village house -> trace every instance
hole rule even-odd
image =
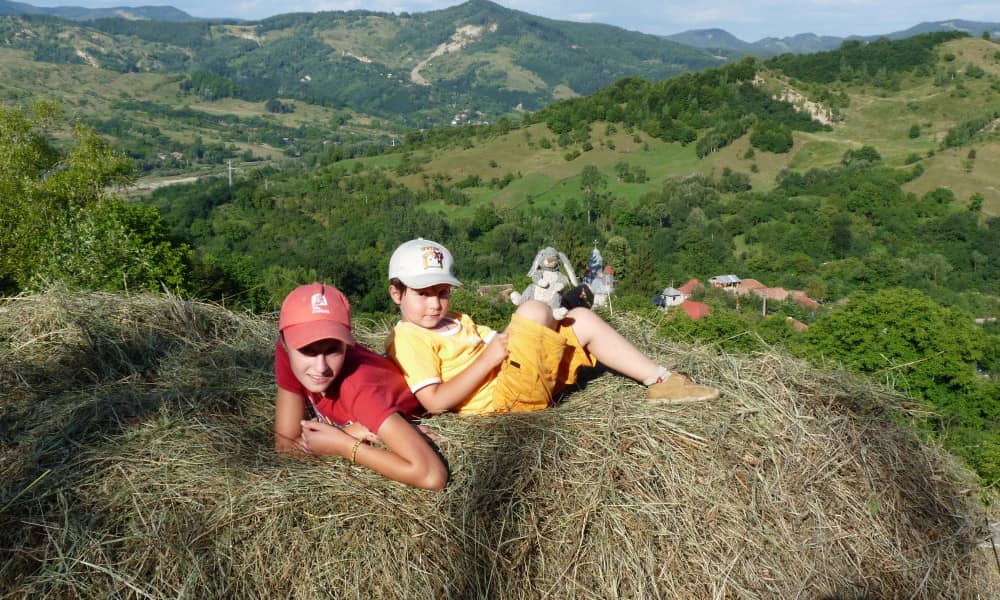
[[[709,280],[709,284],[714,288],[719,288],[728,291],[735,292],[742,280],[734,274],[728,274],[726,275],[722,275],[711,277]]]
[[[809,297],[801,290],[789,290],[779,287],[767,287],[764,283],[752,278],[743,279],[734,274],[714,276],[708,280],[712,288],[725,290],[738,296],[754,295],[762,299],[766,305],[767,301],[783,302],[790,299],[804,307],[815,310],[821,307],[820,303]],[[693,292],[703,286],[698,279],[693,278],[679,288],[669,287],[665,288],[653,299],[653,303],[665,310],[672,307],[681,306],[694,319],[707,315],[710,311],[707,305],[689,300]],[[798,329],[805,324],[792,324]]]
[[[687,296],[677,289],[672,287],[667,287],[661,291],[657,298],[654,301],[655,304],[665,309],[671,307],[680,305],[683,301],[687,299]]]
[[[790,324],[794,329],[800,332],[804,332],[810,329],[808,325],[789,316],[790,317],[786,317],[786,322]]]

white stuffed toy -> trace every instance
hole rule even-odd
[[[551,247],[545,247],[537,253],[528,274],[532,281],[522,293],[515,292],[511,293],[511,300],[515,305],[519,305],[528,300],[537,300],[549,305],[556,320],[562,320],[569,310],[562,306],[561,294],[568,284],[574,287],[578,285],[577,279],[570,263],[565,255]],[[565,276],[560,270],[560,264],[567,271]]]

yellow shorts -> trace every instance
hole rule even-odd
[[[561,324],[558,330],[553,330],[524,317],[514,315],[508,328],[508,357],[498,374],[488,412],[524,412],[544,409],[551,405],[553,399],[565,386],[575,383],[578,369],[583,366],[592,367],[596,365],[596,358],[584,349],[578,340],[571,326]]]

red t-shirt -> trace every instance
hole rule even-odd
[[[358,421],[375,434],[385,419],[394,413],[398,413],[408,420],[412,420],[425,414],[425,410],[408,387],[396,365],[388,359],[356,344],[348,347],[342,372],[323,394],[308,392],[293,374],[287,352],[278,340],[275,347],[275,373],[278,387],[312,400],[318,412],[335,424],[341,426]]]

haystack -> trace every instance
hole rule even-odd
[[[409,489],[339,460],[278,457],[271,450],[273,320],[170,297],[51,292],[0,302],[0,549],[1,597],[160,598],[995,598],[1000,587],[992,554],[975,547],[986,535],[974,479],[938,448],[922,442],[904,426],[908,413],[900,398],[850,375],[815,370],[778,352],[740,357],[646,338],[641,324],[625,316],[614,323],[643,348],[721,388],[725,396],[711,406],[667,407],[645,403],[641,387],[613,374],[600,374],[566,396],[561,406],[535,414],[481,418],[435,417],[426,423],[445,438],[439,445],[452,477],[442,494]],[[376,347],[384,325],[368,338]]]

